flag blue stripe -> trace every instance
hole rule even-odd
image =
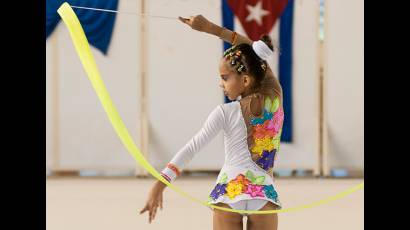
[[[292,142],[292,125],[293,127],[292,118],[292,59],[293,51],[292,47],[293,35],[293,18],[294,0],[289,0],[285,10],[280,19],[279,38],[280,46],[281,50],[281,54],[279,58],[279,77],[283,92],[283,105],[285,116],[281,137],[281,141],[286,142]]]
[[[232,31],[234,31],[234,16],[233,12],[230,8],[227,2],[227,0],[222,0],[222,26]],[[231,47],[231,44],[228,42],[223,41],[223,52],[227,49]],[[225,103],[228,103],[232,101],[228,98],[228,97],[224,95],[224,99]]]
[[[230,8],[227,2],[227,0],[222,0],[222,26],[230,30],[234,31],[234,16],[233,12]],[[231,44],[227,42],[223,42],[223,51],[224,51],[230,47],[231,47]]]

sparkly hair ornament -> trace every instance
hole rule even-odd
[[[237,71],[237,72],[241,74],[241,73],[246,72],[246,70],[245,66],[242,62],[241,60],[242,56],[242,51],[238,50],[236,50],[236,46],[232,46],[224,52],[224,56],[227,61],[228,59],[230,63]]]

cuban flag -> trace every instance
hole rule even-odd
[[[294,0],[222,0],[222,23],[225,28],[235,31],[250,38],[251,40],[256,41],[264,34],[268,34],[276,42],[280,49],[280,52],[275,52],[275,55],[268,60],[270,66],[276,77],[278,77],[282,86],[283,94],[283,104],[285,116],[282,133],[281,140],[285,142],[292,142],[292,49],[292,37]],[[224,42],[223,46],[224,50],[229,48],[231,44]],[[225,102],[230,102],[229,98],[225,97]]]

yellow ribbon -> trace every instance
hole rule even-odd
[[[221,207],[207,203],[206,201],[202,201],[186,193],[163,178],[149,163],[144,157],[133,141],[126,128],[110,97],[108,92],[102,80],[93,56],[90,49],[89,44],[82,27],[76,15],[69,4],[65,1],[57,11],[61,17],[68,29],[78,55],[97,95],[108,117],[117,134],[128,151],[142,167],[144,167],[149,173],[172,189],[191,200],[213,208],[231,212],[254,214],[268,214],[284,212],[295,211],[314,207],[343,197],[358,190],[363,188],[364,184],[362,183],[356,186],[336,195],[308,205],[304,205],[292,208],[276,210],[257,211],[247,210],[239,210]]]

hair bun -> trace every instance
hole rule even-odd
[[[260,40],[261,40],[273,51],[274,51],[274,47],[272,43],[272,41],[269,35],[265,34],[261,36]]]

